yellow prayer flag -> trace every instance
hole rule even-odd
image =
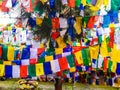
[[[12,27],[10,26],[6,27],[9,29],[7,30],[12,30]]]
[[[6,65],[11,65],[11,61],[4,61],[3,64]]]
[[[114,46],[112,49],[111,56],[111,60],[117,62],[119,62],[120,64],[120,50],[117,50],[116,45],[115,43]]]
[[[58,44],[59,48],[63,48],[67,46],[66,45],[64,42],[62,37],[60,35],[56,40],[56,41]]]
[[[53,56],[45,56],[45,61],[48,62],[53,60]]]
[[[110,27],[114,27],[116,26],[112,23],[108,26]]]
[[[48,0],[40,0],[43,4]]]
[[[40,48],[44,48],[44,44],[41,43],[40,46]]]
[[[106,40],[105,38],[101,45],[100,49],[100,53],[103,58],[110,55],[108,53]]]
[[[76,59],[78,63],[79,64],[83,64],[82,54],[80,50],[79,52],[76,52],[75,55]]]
[[[14,60],[14,47],[10,46],[8,46],[8,51],[7,56],[8,60]]]
[[[0,76],[4,76],[4,65],[1,64],[0,67]]]
[[[70,67],[70,72],[75,72],[76,70],[75,66],[74,68],[73,66],[71,69]]]
[[[110,0],[104,0],[104,5],[107,6],[109,1]]]
[[[74,25],[75,31],[76,29],[77,34],[81,34],[81,29],[82,25],[81,27],[82,23],[82,17],[76,17],[76,21]]]
[[[99,49],[99,45],[94,46],[88,47],[90,48],[90,52],[91,60],[93,59],[97,59],[98,57]]]
[[[76,43],[76,46],[80,46],[80,43]]]
[[[36,25],[41,25],[42,21],[43,21],[42,18],[36,17]]]
[[[25,45],[21,45],[20,48],[20,50],[21,52],[24,47],[25,49]]]
[[[91,6],[90,9],[93,11],[98,11],[103,3],[103,0],[97,0],[96,5],[95,6]]]
[[[81,2],[83,5],[84,7],[86,4],[86,0],[81,0]]]
[[[116,72],[116,69],[117,65],[116,67],[117,63],[113,61],[111,70],[112,72]]]
[[[36,64],[36,76],[44,75],[44,72],[43,63],[38,63],[40,64]]]
[[[64,53],[63,52],[63,48],[55,48],[55,53],[56,55]]]

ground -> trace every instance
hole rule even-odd
[[[116,88],[105,86],[97,86],[89,85],[85,85],[78,83],[73,84],[63,83],[63,88],[62,86],[63,89],[61,90],[120,90],[120,88]],[[3,81],[0,81],[0,90],[17,90],[15,89],[19,87],[18,86],[16,82],[18,81],[16,80],[7,80]],[[42,82],[40,82],[38,88],[38,90],[54,90],[54,83]]]

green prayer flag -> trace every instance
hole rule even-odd
[[[111,0],[111,10],[118,10],[119,8],[119,4],[120,0]]]
[[[83,26],[87,25],[88,21],[89,21],[89,17],[84,17],[82,18],[82,22],[84,25]]]
[[[79,7],[81,3],[81,0],[76,0],[75,3],[76,7]]]
[[[4,45],[2,45],[2,59],[7,60],[7,56],[8,46]]]
[[[54,48],[50,48],[48,49],[47,50],[47,56],[54,55],[55,53],[54,52]]]
[[[35,65],[28,65],[28,72],[29,76],[33,77],[37,75],[36,74]]]
[[[91,0],[86,0],[87,4],[90,4],[91,2]]]
[[[41,3],[39,2],[37,2],[36,7],[34,9],[35,12],[40,12],[38,13],[43,14],[43,11],[45,10],[41,9],[41,5],[40,7]]]
[[[111,52],[111,47],[108,46],[109,40],[110,42],[110,37],[108,37],[106,38],[107,48],[108,52]]]
[[[90,62],[91,64],[90,52],[89,48],[86,48],[82,50],[83,63],[85,66],[89,66]]]
[[[63,70],[63,74],[67,74],[70,73],[69,70],[65,70],[64,72]]]
[[[45,58],[43,57],[39,58],[38,59],[38,63],[44,63],[45,62]]]
[[[66,57],[70,67],[71,68],[75,66],[74,58],[73,55],[69,55]]]
[[[112,66],[112,62],[113,61],[109,60],[108,65],[108,70],[111,71]]]
[[[3,62],[4,61],[0,60],[0,64],[3,64]]]
[[[98,36],[98,44],[101,44],[102,42],[102,35]]]

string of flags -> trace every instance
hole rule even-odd
[[[117,74],[118,75],[120,74],[119,69],[119,50],[117,50],[115,46],[114,50],[111,52],[111,56],[104,50],[108,48],[104,48],[99,46],[99,45],[88,47],[80,48],[79,46],[75,47],[78,49],[72,48],[56,48],[54,53],[50,52],[49,52],[43,48],[36,49],[34,48],[23,48],[21,54],[21,55],[14,54],[14,48],[10,46],[7,46],[9,47],[3,45],[0,50],[2,59],[7,60],[9,61],[3,61],[1,60],[0,76],[10,77],[15,78],[19,78],[22,72],[25,74],[25,77],[29,75],[30,76],[36,76],[45,75],[55,73],[67,70],[71,72],[76,72],[76,67],[79,66],[83,69],[81,70],[85,72],[92,70],[102,69],[105,72],[109,71]],[[14,60],[15,55],[16,56],[20,56],[19,60]],[[22,67],[22,71],[21,69]]]

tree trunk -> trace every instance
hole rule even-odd
[[[55,78],[55,90],[62,90],[62,80],[59,78]]]

